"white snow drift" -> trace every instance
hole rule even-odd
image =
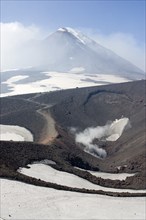
[[[110,126],[109,129],[106,139],[106,140],[111,141],[116,141],[122,134],[124,130],[131,127],[131,126],[130,122],[128,118],[122,118],[118,120],[117,118]]]
[[[3,84],[7,84],[12,87],[14,86],[12,85],[16,85],[14,83],[19,81],[20,80],[30,77],[26,75],[16,75],[18,76],[14,76],[8,79],[7,81],[3,82]]]
[[[99,219],[103,220],[108,219],[118,220],[145,219],[145,197],[138,198],[132,197],[127,198],[111,197],[99,195],[84,194],[59,190],[48,188],[35,186],[14,181],[2,179],[0,179],[1,189],[1,219],[39,219],[43,220],[48,219],[48,220],[55,219]]]
[[[25,128],[19,126],[9,125],[4,125],[0,124],[0,140],[4,140],[11,141],[9,140],[18,141],[31,141],[32,143],[33,139],[33,136],[30,131]]]
[[[101,186],[94,184],[89,181],[77,176],[76,175],[61,171],[59,171],[55,169],[50,166],[44,164],[40,164],[40,163],[38,164],[33,164],[27,165],[31,168],[19,168],[18,172],[22,173],[28,176],[34,177],[38,179],[45,180],[43,181],[49,182],[56,183],[60,185],[63,185],[71,187],[81,188],[90,189],[107,191],[118,192],[129,192],[133,193],[138,192],[142,192],[140,193],[146,192],[146,190],[137,190],[125,189],[121,189],[109,188]]]
[[[87,171],[89,172],[93,175],[97,177],[100,177],[104,179],[119,180],[124,180],[128,177],[133,176],[136,174],[124,173],[107,173],[103,172],[91,171]]]
[[[87,170],[77,167],[74,168],[81,170],[86,171],[97,177],[100,177],[104,179],[119,180],[124,180],[128,177],[133,176],[137,173],[110,173],[95,171]]]
[[[106,157],[106,151],[103,149],[98,147],[98,145],[92,143],[94,139],[109,141],[116,141],[122,134],[125,129],[131,127],[130,122],[128,118],[120,118],[122,119],[117,119],[111,123],[109,123],[104,126],[91,127],[87,128],[82,132],[78,133],[75,135],[75,139],[77,143],[82,143],[85,147],[85,151],[95,156],[102,157],[102,158]]]

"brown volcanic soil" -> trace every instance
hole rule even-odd
[[[30,130],[34,135],[36,143],[8,142],[2,141],[0,146],[1,152],[0,162],[1,166],[0,175],[4,177],[16,179],[29,183],[46,185],[41,181],[37,181],[33,178],[15,172],[20,166],[22,167],[34,161],[38,161],[44,159],[49,159],[53,160],[58,164],[54,168],[76,174],[92,182],[103,186],[119,188],[146,189],[146,170],[145,119],[145,81],[134,82],[96,87],[77,89],[40,94],[33,94],[20,96],[16,96],[9,98],[1,98],[1,124],[9,124],[22,126]],[[121,118],[122,116],[130,118],[132,128],[128,130],[115,142],[110,142],[104,143],[104,147],[108,154],[107,159],[98,159],[84,152],[81,147],[76,145],[74,141],[74,136],[69,133],[69,127],[77,127],[79,131],[90,126],[105,125],[107,121]],[[44,115],[40,114],[40,111],[46,112],[49,104],[55,104],[49,110],[55,121],[58,135],[54,141],[49,145],[35,144],[43,141],[42,137],[47,138],[44,135],[44,129],[47,125],[47,121]],[[137,173],[135,176],[129,177],[124,181],[114,180],[106,180],[92,176],[90,173],[73,168],[74,166],[85,169],[105,171],[106,172],[122,172]],[[57,185],[47,185],[55,188]],[[75,190],[73,189],[66,189],[67,190]]]
[[[49,110],[49,109],[43,109],[38,111],[46,120],[46,122],[44,128],[42,129],[41,136],[38,142],[39,143],[44,144],[48,144],[52,143],[54,139],[58,136],[58,133],[55,126],[55,122],[51,115],[50,111]]]

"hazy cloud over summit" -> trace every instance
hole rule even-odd
[[[34,25],[26,26],[18,22],[13,22],[11,23],[1,23],[1,66],[2,70],[7,69],[16,68],[20,68],[26,66],[24,65],[28,65],[25,63],[26,55],[26,46],[30,41],[35,39],[37,40],[43,38],[43,33],[40,29],[40,28]],[[29,54],[30,56],[30,60],[32,59],[31,56],[31,54]]]
[[[28,54],[26,51],[26,45],[30,44],[29,45],[29,50],[30,48],[29,54],[30,56],[28,65],[33,65],[35,58],[34,56],[32,61],[31,47],[31,43],[30,45],[31,40],[36,40],[43,39],[53,31],[51,30],[44,30],[39,27],[35,25],[24,26],[22,23],[16,22],[11,23],[1,23],[1,69],[4,70],[4,69],[17,68],[25,67],[28,63],[25,63],[25,59]],[[109,35],[104,35],[100,32],[99,34],[92,30],[88,29],[80,29],[84,31],[83,32],[103,46],[107,47],[115,52],[119,55],[135,64],[140,68],[144,70],[145,60],[145,54],[144,45],[140,45],[135,38],[131,35],[127,33],[113,33]]]
[[[100,30],[84,29],[85,28],[81,29],[81,30],[97,42],[103,46],[109,49],[110,49],[122,57],[126,59],[134,64],[141,69],[145,71],[145,44],[143,43],[139,43],[135,37],[131,34],[130,33],[126,33],[118,32],[109,34],[111,35],[106,35],[100,32]]]

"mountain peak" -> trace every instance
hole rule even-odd
[[[66,27],[62,27],[60,28],[56,31],[64,32],[68,32],[68,31]]]
[[[110,50],[104,47],[88,37],[77,30],[69,27],[61,27],[55,32],[50,35],[43,43],[41,61],[43,56],[43,61],[40,65],[45,65],[51,71],[68,72],[75,68],[81,67],[84,69],[84,73],[101,74],[117,75],[129,79],[139,79],[143,78],[143,72],[138,68],[126,60],[122,58]]]
[[[58,31],[61,32],[68,33],[75,37],[79,42],[85,45],[92,42],[92,40],[83,34],[79,31],[69,27],[61,27],[63,28],[59,28]]]
[[[71,32],[69,33],[73,32],[76,32],[73,28],[67,27],[62,27],[58,29],[58,31],[65,32]]]
[[[86,44],[85,40],[84,39],[83,35],[80,34],[80,32],[72,28],[68,27],[61,27],[63,28],[59,28],[58,31],[61,32],[68,33],[72,35],[76,38],[77,38],[77,40],[84,44]]]

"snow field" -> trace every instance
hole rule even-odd
[[[77,68],[79,67],[72,69],[70,73],[50,72],[44,72],[45,75],[48,76],[48,79],[41,80],[26,84],[20,83],[15,84],[15,82],[17,82],[21,79],[27,78],[29,76],[24,76],[20,75],[13,77],[10,78],[10,79],[3,83],[7,84],[11,91],[6,93],[1,93],[1,97],[16,95],[20,94],[24,94],[24,90],[26,95],[28,93],[46,92],[59,90],[63,89],[67,89],[79,87],[85,87],[102,85],[107,84],[107,78],[108,80],[108,84],[111,83],[117,83],[130,81],[125,78],[120,77],[118,76],[102,74],[103,75],[93,74],[95,75],[88,74],[78,74],[78,70],[79,72],[83,69],[80,67],[81,68]]]
[[[110,197],[106,196],[85,194],[72,192],[62,191],[49,188],[35,186],[15,181],[8,180],[4,179],[0,179],[1,191],[1,218],[6,220],[7,219],[23,220],[38,219],[44,220],[46,219],[50,220],[55,219],[91,219],[89,220],[95,219],[106,220],[104,219],[121,220],[121,219],[130,220],[138,219],[145,220],[145,198],[134,198],[136,197],[126,198]]]

